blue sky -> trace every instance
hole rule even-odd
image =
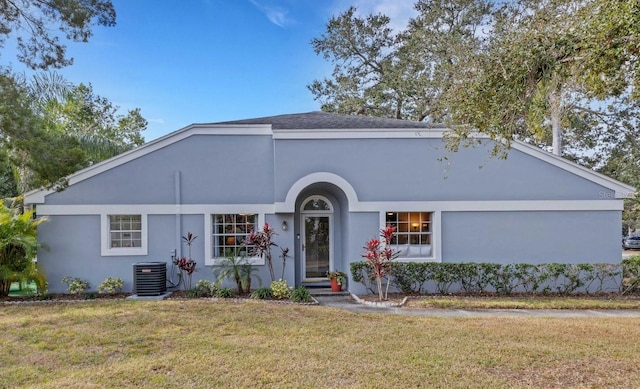
[[[69,54],[74,58],[74,65],[58,71],[73,83],[92,83],[95,93],[107,98],[123,110],[139,107],[150,125],[144,135],[147,142],[192,123],[203,123],[318,110],[320,106],[306,86],[314,80],[330,76],[332,65],[313,52],[310,41],[324,32],[328,20],[354,4],[362,14],[382,12],[390,16],[394,25],[400,29],[413,14],[413,0],[194,0],[172,1],[144,0],[113,0],[117,15],[117,25],[111,28],[97,27],[88,44],[68,43]],[[15,70],[21,69],[12,56],[11,61]],[[10,59],[3,54],[2,63]]]

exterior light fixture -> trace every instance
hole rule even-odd
[[[283,231],[287,231],[288,229],[288,225],[286,221],[284,221],[282,222],[282,226],[281,226]]]

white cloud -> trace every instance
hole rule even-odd
[[[262,12],[268,18],[270,22],[280,27],[285,27],[293,21],[287,16],[288,10],[280,6],[274,4],[270,4],[259,2],[255,0],[250,0],[252,4]]]
[[[334,5],[334,13],[336,16],[340,13],[344,12],[348,7],[353,6],[357,8],[357,14],[362,17],[372,14],[383,14],[389,17],[390,21],[389,25],[393,30],[398,31],[405,29],[410,18],[416,17],[418,13],[414,8],[415,1],[411,0],[335,0]]]

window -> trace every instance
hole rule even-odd
[[[110,248],[138,248],[142,247],[142,226],[141,215],[109,215],[110,231]]]
[[[102,239],[101,252],[103,256],[147,255],[147,215],[143,214],[116,214],[106,215],[102,214]]]
[[[245,248],[242,244],[243,240],[253,231],[257,231],[257,214],[217,214],[212,216],[212,233],[213,257],[225,257],[230,254],[237,253],[238,256],[248,255]]]
[[[432,212],[395,212],[391,211],[386,213],[386,224],[396,228],[396,235],[392,243],[400,252],[400,258],[417,257],[432,257]]]

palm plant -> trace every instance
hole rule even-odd
[[[36,277],[37,273],[35,266],[32,261],[36,254],[37,250],[41,245],[37,240],[37,226],[48,219],[45,218],[34,219],[32,211],[20,212],[20,208],[15,206],[9,207],[2,204],[0,211],[0,295],[5,296],[9,293],[12,282],[20,280],[32,276],[38,280],[39,286],[43,284],[42,280],[40,276]]]
[[[250,292],[252,277],[256,277],[260,283],[261,281],[257,275],[252,274],[258,269],[249,262],[246,257],[240,257],[237,252],[228,251],[226,258],[218,265],[213,267],[213,272],[216,277],[218,283],[221,284],[224,280],[229,279],[233,280],[236,284],[238,294],[242,294],[246,292]]]

